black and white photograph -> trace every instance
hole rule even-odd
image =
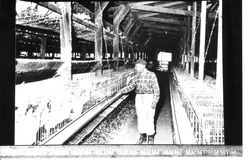
[[[241,20],[238,13],[228,20],[228,6],[232,7],[236,3],[232,0],[228,2],[221,0],[191,1],[49,1],[17,0],[12,5],[9,23],[2,27],[4,31],[9,24],[12,44],[10,48],[11,55],[6,55],[10,65],[11,76],[1,81],[1,87],[7,87],[0,93],[4,95],[9,89],[11,96],[2,96],[4,107],[0,116],[13,115],[5,122],[1,123],[1,138],[3,147],[0,147],[0,158],[41,158],[118,157],[162,157],[166,156],[187,157],[201,157],[205,156],[220,157],[242,157],[242,73],[241,62],[242,54],[241,41],[234,42],[241,38]],[[7,126],[11,127],[6,130],[11,138],[3,138],[2,132]],[[237,12],[241,6],[241,0],[235,7]],[[6,3],[1,3],[0,8],[9,9],[3,7]],[[236,22],[230,26],[228,21]],[[6,15],[1,15],[3,19],[7,19]]]

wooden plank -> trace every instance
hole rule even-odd
[[[202,82],[203,82],[204,72],[204,68],[205,56],[204,58],[205,50],[205,41],[206,25],[206,6],[207,2],[206,1],[202,1],[201,4],[201,17],[200,34],[200,44],[199,49],[200,47],[199,52],[199,81]]]
[[[140,19],[142,20],[156,22],[165,23],[169,24],[182,25],[183,26],[187,24],[183,21],[180,21],[172,19],[159,18],[151,17],[145,17]]]
[[[132,5],[131,8],[135,10],[140,10],[142,11],[153,12],[167,14],[179,15],[184,16],[192,16],[193,14],[193,12],[192,11],[188,11],[176,9],[172,9],[160,7],[148,6],[145,5],[141,6]]]
[[[191,76],[194,77],[194,66],[195,62],[194,64],[195,53],[195,49],[196,33],[196,24],[197,8],[197,2],[193,2],[193,10],[194,14],[192,18],[192,33],[191,48]]]
[[[61,60],[65,62],[64,63],[58,71],[62,72],[60,74],[64,76],[68,79],[71,79],[71,67],[72,49],[72,30],[71,25],[72,27],[71,10],[71,2],[61,2],[61,7],[62,7],[61,11],[60,30],[60,44],[61,56]]]

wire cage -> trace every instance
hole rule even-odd
[[[215,89],[206,85],[206,83],[197,83],[198,80],[191,77],[180,69],[175,69],[174,71],[176,78],[178,82],[178,91],[183,103],[183,107],[184,107],[192,128],[194,136],[196,140],[197,144],[207,144],[224,145],[225,141],[224,136],[224,125],[223,106],[222,101],[217,98],[215,93]]]
[[[73,77],[73,80],[65,82],[59,78],[48,79],[48,80],[41,82],[35,82],[18,85],[16,87],[16,118],[15,116],[16,124],[16,144],[20,144],[31,145],[29,144],[37,145],[41,144],[45,141],[68,125],[69,123],[77,118],[99,103],[112,97],[119,90],[125,86],[127,81],[126,71],[124,73],[111,76],[106,76],[104,75],[100,77],[91,76],[89,73],[83,74]]]

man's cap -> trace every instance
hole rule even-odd
[[[139,64],[146,65],[147,63],[145,60],[141,59],[140,59],[136,61],[135,64]]]

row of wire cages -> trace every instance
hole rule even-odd
[[[175,78],[178,82],[178,89],[183,101],[187,116],[189,119],[197,144],[205,144],[224,145],[225,141],[224,136],[224,118],[223,106],[222,101],[217,98],[215,93],[215,89],[208,86],[204,83],[197,83],[197,80],[191,77],[180,69],[178,68],[173,70]]]
[[[38,88],[34,87],[28,91],[27,89],[22,91],[18,92],[16,96],[18,99],[16,105],[18,109],[16,111],[16,131],[15,140],[17,145],[38,145],[42,144],[52,136],[57,133],[72,122],[74,120],[80,116],[84,114],[90,109],[96,106],[106,100],[108,100],[114,96],[117,92],[127,84],[127,73],[123,73],[116,76],[104,77],[88,77],[83,79],[73,80],[66,83],[60,84],[56,82],[51,85],[48,90],[42,91],[40,92]],[[41,85],[40,88],[44,88]]]

